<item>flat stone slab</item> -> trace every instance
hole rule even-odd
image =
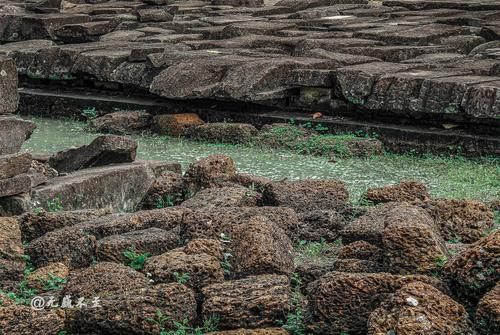
[[[25,120],[15,116],[0,116],[0,155],[11,154],[19,152],[23,143],[30,137],[36,126],[33,122]]]
[[[0,198],[19,194],[29,192],[31,188],[31,178],[26,174],[22,174],[6,179],[0,180]]]
[[[32,159],[30,153],[20,153],[18,154],[12,154],[8,155],[0,156],[0,180],[10,178],[14,176],[28,172],[31,166]]]
[[[0,114],[12,113],[16,111],[18,106],[18,102],[19,98],[17,89],[18,83],[17,72],[15,62],[11,59],[0,57]]]
[[[44,185],[32,189],[32,207],[48,208],[49,204],[55,202],[65,210],[100,208],[110,208],[116,211],[134,211],[147,192],[155,176],[155,172],[162,168],[167,169],[171,167],[173,171],[178,171],[178,164],[161,164],[155,162],[151,164],[147,161],[127,164],[119,164],[82,170],[51,179]]]

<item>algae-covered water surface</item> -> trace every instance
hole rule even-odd
[[[469,198],[489,201],[500,197],[500,157],[471,161],[460,157],[454,158],[433,156],[419,157],[408,155],[387,154],[383,156],[375,156],[367,158],[353,158],[340,160],[333,162],[327,158],[301,155],[288,150],[264,150],[258,147],[239,145],[215,144],[197,142],[171,137],[145,134],[132,136],[138,143],[138,159],[167,160],[179,162],[186,168],[188,164],[198,159],[214,153],[228,154],[236,161],[239,171],[279,179],[334,178],[346,182],[349,188],[352,200],[356,201],[367,188],[392,184],[407,179],[419,180],[425,183],[434,197],[460,198]],[[42,118],[31,118],[38,126],[30,140],[25,143],[24,150],[35,153],[49,153],[89,143],[100,134],[85,132],[85,123],[69,120],[58,120]]]

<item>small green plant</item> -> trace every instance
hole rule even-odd
[[[325,133],[329,131],[329,127],[325,126],[320,123],[319,123],[314,127],[314,131],[315,130],[319,133]]]
[[[154,204],[154,206],[156,209],[160,209],[168,207],[173,207],[174,205],[174,198],[170,195],[164,195],[164,196],[157,198]]]
[[[221,266],[223,270],[225,278],[226,277],[230,277],[233,271],[233,267],[231,263],[230,258],[232,258],[232,254],[228,252],[227,252],[223,254],[223,259],[220,263]]]
[[[287,316],[285,321],[281,327],[285,329],[292,335],[306,335],[306,327],[304,319],[304,297],[301,291],[302,281],[300,277],[297,273],[293,273],[291,280],[292,288],[291,295],[292,311]]]
[[[163,314],[161,310],[157,310],[154,318],[148,318],[147,321],[157,325],[160,329],[160,335],[202,335],[206,333],[211,332],[217,331],[218,321],[219,323],[219,317],[213,316],[208,319],[204,320],[202,327],[192,328],[189,323],[189,320],[185,319],[178,321],[174,320],[170,317]],[[167,327],[172,328],[172,329],[167,330]],[[173,326],[167,325],[169,324]]]
[[[85,117],[85,118],[89,120],[97,118],[98,114],[95,107],[87,107],[82,111],[81,115]]]
[[[437,268],[440,269],[442,269],[444,267],[448,260],[448,257],[444,255],[439,255],[441,256],[436,257],[435,263]]]
[[[55,198],[48,200],[47,203],[46,202],[48,212],[58,212],[63,210],[64,208],[59,197],[55,197]]]
[[[56,291],[62,289],[63,285],[66,283],[66,279],[56,276],[51,273],[49,273],[49,278],[44,280],[42,280],[43,288],[44,290],[49,291]]]
[[[144,268],[144,264],[147,259],[151,256],[150,253],[138,253],[135,249],[134,247],[129,247],[123,254],[127,259],[128,260],[126,265],[136,270],[141,270]]]
[[[189,273],[182,273],[174,272],[173,275],[177,283],[181,284],[185,284],[189,281],[190,277]]]

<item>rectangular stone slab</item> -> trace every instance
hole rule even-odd
[[[50,201],[58,201],[65,210],[100,208],[111,208],[115,210],[130,211],[135,210],[147,192],[155,176],[155,171],[158,163],[152,165],[148,162],[119,164],[102,167],[86,169],[71,173],[67,175],[50,179],[46,184],[33,189],[32,194],[32,203],[34,207],[47,208]],[[173,169],[177,170],[177,166],[172,165]]]
[[[31,178],[25,174],[20,174],[22,175],[15,176],[11,178],[0,180],[0,197],[3,197],[29,192],[31,188]]]
[[[0,114],[12,113],[17,110],[19,97],[17,89],[18,83],[17,72],[15,62],[11,59],[0,57]]]
[[[23,143],[30,137],[36,126],[33,122],[21,119],[21,118],[13,116],[4,116],[0,115],[0,155],[18,153]]]
[[[0,180],[5,179],[21,174],[28,172],[31,165],[31,155],[27,153],[22,154],[15,154],[0,156]]]

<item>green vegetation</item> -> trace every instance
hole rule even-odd
[[[64,208],[59,197],[55,197],[54,199],[48,200],[46,204],[48,212],[56,212],[63,211],[64,209]]]
[[[164,196],[157,198],[154,204],[154,206],[156,209],[160,209],[174,206],[174,198],[170,195],[164,195]]]
[[[4,295],[13,300],[15,304],[30,305],[32,298],[38,293],[37,290],[29,287],[27,281],[27,277],[33,272],[34,268],[31,262],[29,255],[23,255],[23,259],[25,263],[25,268],[23,272],[23,279],[19,282],[17,287],[16,292],[6,292],[0,289],[0,293]]]
[[[148,318],[147,320],[152,323],[157,325],[160,329],[160,335],[202,335],[206,333],[217,331],[218,321],[219,323],[219,317],[214,316],[208,319],[204,320],[202,327],[198,327],[194,328],[190,326],[189,320],[185,319],[181,321],[172,320],[172,318],[163,314],[161,310],[157,310],[154,318]],[[167,328],[171,328],[171,330],[167,330]]]
[[[129,247],[123,254],[127,259],[126,265],[136,270],[141,270],[144,268],[144,264],[147,259],[151,256],[150,253],[138,253],[135,249],[134,247]]]
[[[337,245],[335,244],[331,244],[322,239],[321,241],[317,242],[305,241],[303,240],[299,241],[295,248],[297,254],[296,258],[296,262],[300,264],[307,261],[311,261],[311,262],[323,260],[323,259],[327,258],[332,251],[332,247]]]
[[[97,118],[98,114],[95,107],[87,107],[82,111],[81,115],[87,119],[89,120]]]
[[[45,280],[42,281],[44,291],[56,291],[62,289],[63,285],[66,283],[66,279],[56,276],[51,273],[49,273],[49,278]]]
[[[187,284],[190,278],[190,277],[189,273],[181,273],[175,272],[174,271],[173,276],[177,283],[182,284]]]
[[[137,159],[168,160],[174,158],[182,164],[184,169],[193,161],[207,155],[218,153],[230,155],[236,161],[238,168],[242,171],[278,180],[284,178],[292,180],[309,178],[338,179],[346,183],[350,193],[351,201],[357,202],[368,188],[398,183],[402,180],[418,180],[426,184],[432,197],[436,198],[475,199],[483,201],[489,201],[500,198],[500,157],[486,157],[472,160],[457,156],[419,155],[415,153],[402,154],[386,153],[382,156],[356,157],[331,161],[330,157],[318,156],[302,156],[292,149],[284,149],[280,146],[272,150],[263,150],[258,146],[223,144],[210,144],[165,136],[143,135],[133,135],[139,144]],[[24,144],[24,149],[30,152],[49,153],[66,149],[72,146],[77,146],[90,143],[98,134],[85,132],[85,123],[69,120],[55,120],[43,118],[32,118],[38,126],[31,138]],[[279,129],[278,133],[283,132],[283,136],[273,136],[278,141],[282,141],[286,138],[300,137],[305,132],[311,131],[304,128],[290,133]],[[364,132],[355,132],[356,137],[368,137]],[[69,130],[73,136],[66,136]],[[376,134],[369,134],[372,139]]]
[[[297,273],[293,273],[291,278],[292,290],[291,295],[292,311],[287,315],[286,320],[282,327],[288,331],[292,335],[306,335],[306,326],[304,318],[304,312],[305,298],[301,291],[302,281],[300,277]]]

